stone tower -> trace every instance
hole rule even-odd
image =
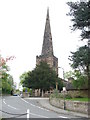
[[[46,20],[45,28],[43,40],[42,51],[40,56],[36,56],[36,64],[38,64],[42,61],[44,61],[48,63],[52,69],[56,71],[57,75],[58,73],[58,58],[55,57],[53,51],[52,37],[51,32],[50,24],[49,13],[49,9],[47,9],[47,13]]]

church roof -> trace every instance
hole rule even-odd
[[[49,9],[48,7],[47,12],[46,21],[44,34],[43,41],[42,51],[41,55],[53,55],[53,49],[52,40],[51,29],[50,24],[49,13]]]

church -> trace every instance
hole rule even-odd
[[[48,65],[49,63],[50,69],[51,67],[54,71],[55,69],[55,71],[58,76],[58,58],[54,56],[53,49],[52,37],[50,24],[49,11],[49,7],[47,10],[46,20],[44,33],[43,40],[42,48],[41,55],[37,56],[36,57],[36,65],[40,64],[41,61],[42,63],[42,61],[47,63]],[[40,88],[38,92],[38,90],[35,90],[35,96],[40,96]],[[46,95],[49,95],[49,93],[53,92],[51,91],[50,90],[48,94],[48,91],[46,91]],[[57,88],[57,82],[56,84],[56,90]]]
[[[38,64],[42,61],[47,62],[47,64],[49,64],[52,69],[56,71],[56,72],[58,76],[58,58],[54,56],[53,49],[52,37],[50,23],[49,13],[49,9],[48,7],[47,12],[46,20],[44,33],[43,42],[41,55],[37,56],[36,57],[36,64]]]

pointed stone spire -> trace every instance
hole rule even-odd
[[[54,56],[53,51],[52,38],[50,25],[49,12],[49,7],[47,10],[47,14],[46,19],[45,28],[43,40],[42,51],[40,56],[36,56],[36,64],[39,65],[41,61],[47,62],[48,65],[49,63],[50,68],[51,68],[56,71],[57,76],[58,74],[58,58]]]
[[[49,9],[48,7],[47,12],[46,21],[44,35],[43,42],[42,51],[41,55],[45,55],[43,56],[48,55],[53,55],[53,51],[52,38],[50,24],[49,13]]]

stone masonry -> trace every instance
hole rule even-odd
[[[65,110],[68,110],[80,113],[83,113],[89,115],[89,110],[90,102],[85,102],[77,101],[65,100]],[[59,108],[64,109],[64,100],[59,98],[50,98],[49,100],[51,105],[52,105]]]
[[[58,73],[58,58],[54,56],[53,51],[52,37],[51,32],[50,24],[49,13],[49,9],[47,9],[47,13],[46,20],[45,28],[43,40],[42,51],[40,56],[36,56],[36,64],[38,64],[42,61],[47,62],[47,64],[49,64],[52,69],[56,71],[57,75]]]

